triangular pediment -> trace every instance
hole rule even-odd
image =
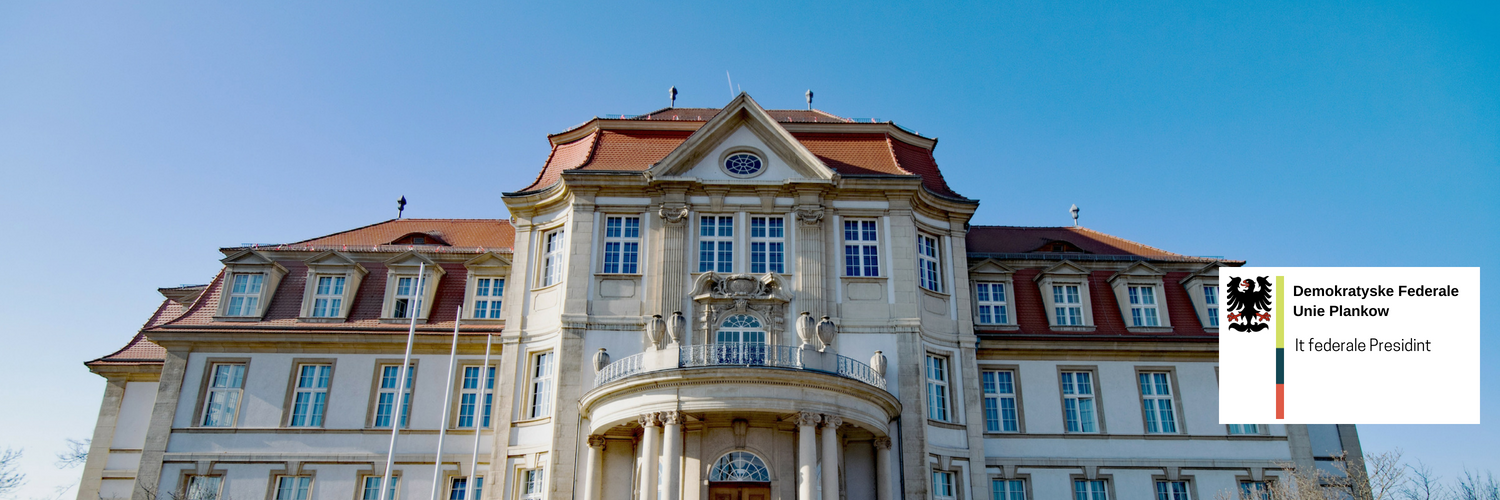
[[[1038,280],[1048,276],[1086,276],[1090,274],[1088,270],[1071,261],[1066,260],[1042,271],[1036,278]]]
[[[800,178],[818,180],[832,180],[837,175],[786,130],[747,94],[741,93],[718,113],[648,171],[647,175],[653,179],[690,177],[716,180],[779,181],[791,178]],[[720,163],[737,152],[749,152],[765,162],[764,169],[753,176],[733,176],[721,170]]]
[[[239,250],[227,254],[225,258],[220,261],[226,265],[263,265],[275,263],[274,261],[265,255],[255,250]]]
[[[402,272],[415,273],[421,268],[425,266],[426,269],[439,275],[445,274],[445,270],[435,261],[425,255],[415,251],[406,251],[389,259],[384,262],[387,268]]]
[[[1166,274],[1158,268],[1146,262],[1136,262],[1136,263],[1119,272],[1118,275],[1135,276],[1161,276]]]
[[[1196,279],[1202,279],[1217,283],[1219,275],[1219,264],[1213,263],[1205,266],[1189,274],[1178,282],[1183,283]]]
[[[1014,270],[993,259],[986,258],[970,266],[968,270],[970,274],[1003,275],[1010,275],[1014,273]]]
[[[366,269],[347,255],[336,251],[325,251],[311,257],[304,261],[309,268],[315,271],[322,270],[325,272],[338,272],[345,269],[351,268],[355,269],[362,275],[368,272]]]
[[[465,262],[465,267],[472,272],[494,272],[509,268],[511,264],[511,260],[507,256],[490,251],[482,254]]]

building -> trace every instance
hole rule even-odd
[[[1196,499],[1253,491],[1283,474],[1282,466],[1326,467],[1345,450],[1360,453],[1354,426],[1220,425],[1217,421],[1217,269],[1240,261],[1179,255],[1080,227],[1037,228],[970,225],[977,204],[946,184],[932,154],[936,142],[888,122],[843,118],[813,110],[765,110],[744,93],[720,109],[668,108],[645,115],[593,120],[551,137],[552,152],[534,182],[503,197],[512,219],[435,220],[399,219],[286,245],[222,249],[224,270],[207,285],[160,289],[166,300],[126,348],[87,364],[109,381],[79,499],[380,500],[388,455],[394,499],[711,499]],[[414,324],[413,383],[400,383],[408,326]],[[391,426],[404,429],[391,449]]]

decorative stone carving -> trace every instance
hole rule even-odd
[[[670,411],[658,412],[657,417],[663,425],[682,425],[685,421],[684,415],[679,411],[674,410]]]
[[[748,313],[759,317],[765,324],[769,344],[781,344],[787,306],[792,296],[778,274],[770,273],[762,275],[742,274],[723,274],[710,272],[700,275],[695,281],[690,295],[699,312],[694,318],[701,321],[702,341],[709,344],[720,321],[727,315]]]
[[[837,332],[837,326],[832,322],[828,316],[823,316],[816,326],[816,330],[817,336],[821,344],[818,352],[823,352],[828,349],[832,348]]]
[[[600,348],[593,357],[593,362],[596,372],[603,370],[611,361],[611,357],[605,348]]]
[[[798,208],[795,213],[797,219],[804,225],[813,226],[818,225],[824,216],[824,211],[820,208]]]
[[[735,442],[735,447],[738,449],[744,449],[746,446],[746,439],[748,428],[748,421],[745,419],[734,419],[731,424]]]
[[[821,415],[813,412],[801,411],[798,415],[798,426],[816,426],[821,420]]]
[[[638,418],[639,424],[643,427],[655,427],[659,426],[659,421],[656,413],[647,413],[639,416]]]
[[[597,448],[602,450],[605,447],[607,439],[603,436],[597,435],[590,435],[588,438],[588,446],[592,448]]]
[[[680,311],[676,311],[666,323],[666,329],[672,345],[680,345],[681,341],[687,329],[687,320]]]
[[[659,348],[660,344],[666,329],[666,324],[660,315],[653,315],[652,319],[647,321],[645,333],[646,337],[652,348]]]
[[[687,206],[671,208],[664,206],[659,211],[659,215],[669,224],[680,224],[687,220],[690,210]]]
[[[890,449],[892,445],[892,440],[888,437],[876,437],[873,441],[874,447],[878,450],[886,450]]]
[[[877,376],[885,379],[885,371],[887,367],[887,359],[880,350],[875,351],[870,360],[870,366]]]
[[[797,319],[795,327],[799,339],[801,343],[800,347],[805,349],[810,347],[815,336],[816,322],[807,311],[802,311]]]
[[[822,416],[822,422],[825,429],[830,430],[836,429],[843,424],[842,418],[838,416],[826,414]]]

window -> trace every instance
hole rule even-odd
[[[342,301],[344,294],[345,276],[318,276],[316,280],[316,286],[313,299],[312,317],[332,318],[340,316]]]
[[[699,263],[698,272],[716,272],[727,273],[733,271],[733,240],[734,218],[730,216],[701,216],[700,220],[699,251]]]
[[[1088,480],[1078,479],[1074,481],[1074,500],[1108,500],[1108,496],[1106,488],[1106,482],[1103,480]]]
[[[184,496],[186,500],[216,500],[220,495],[222,480],[221,476],[194,475],[189,476]]]
[[[985,371],[982,375],[986,432],[1019,432],[1014,376],[1013,371]]]
[[[1023,480],[1014,480],[994,479],[992,482],[992,500],[1026,500]]]
[[[738,177],[750,177],[760,172],[763,168],[763,163],[760,158],[755,155],[741,152],[730,155],[724,162],[724,169],[732,175]]]
[[[1207,316],[1210,326],[1215,328],[1219,326],[1218,286],[1203,286],[1202,289],[1205,303],[1207,306]]]
[[[750,272],[758,274],[767,273],[785,273],[785,219],[781,217],[750,217]]]
[[[740,314],[726,318],[715,333],[715,343],[712,353],[715,363],[722,364],[749,365],[761,365],[766,363],[766,333],[761,323],[755,318],[748,315]]]
[[[553,362],[554,358],[552,352],[546,352],[532,355],[532,381],[529,396],[529,418],[540,418],[550,415],[550,408],[553,380]]]
[[[210,376],[202,420],[202,427],[230,427],[234,425],[242,392],[246,364],[214,363],[210,368]]]
[[[936,292],[942,292],[942,287],[940,273],[940,260],[937,239],[924,235],[919,234],[917,238],[920,276],[920,285],[924,288]]]
[[[421,313],[424,293],[429,284],[430,279],[420,279],[416,276],[398,278],[393,304],[392,317],[397,318],[410,318]]]
[[[1138,375],[1148,433],[1174,433],[1178,432],[1175,420],[1175,414],[1169,374],[1164,372],[1154,372],[1150,373],[1142,373]]]
[[[876,222],[872,220],[845,220],[843,224],[844,228],[844,241],[845,275],[853,277],[879,277],[878,236]]]
[[[489,428],[490,421],[494,387],[495,367],[488,367],[485,371],[478,366],[468,366],[463,368],[458,417],[456,428],[475,428],[476,412],[478,416],[480,428]],[[480,375],[481,371],[487,372],[481,389]]]
[[[1188,490],[1188,483],[1185,481],[1156,481],[1156,496],[1157,500],[1191,500]]]
[[[542,267],[540,275],[541,286],[545,287],[561,282],[563,261],[565,250],[565,232],[560,229],[544,234],[542,248],[543,252]]]
[[[312,478],[309,476],[278,476],[274,500],[308,500]]]
[[[1061,326],[1079,326],[1083,324],[1083,318],[1081,304],[1081,297],[1078,285],[1053,285],[1053,292],[1055,319],[1055,324]]]
[[[1256,424],[1228,424],[1229,434],[1236,435],[1257,435],[1263,433],[1263,426]]]
[[[932,476],[934,499],[946,499],[951,500],[956,498],[954,494],[954,473],[946,471],[933,471]]]
[[[1240,500],[1271,500],[1272,496],[1270,483],[1263,481],[1242,481],[1239,483],[1240,491]]]
[[[761,459],[752,453],[741,451],[735,451],[726,454],[716,461],[709,473],[709,481],[726,482],[732,481],[741,482],[770,482],[769,470]]]
[[[1004,283],[977,283],[976,288],[976,301],[979,306],[979,324],[1009,324],[1006,292]]]
[[[928,418],[944,422],[949,420],[947,362],[946,358],[929,355],[926,358],[928,409]]]
[[[1095,393],[1093,389],[1092,378],[1092,372],[1079,371],[1075,372],[1061,372],[1061,379],[1067,432],[1093,433],[1097,431]]]
[[[229,296],[229,304],[226,312],[227,316],[255,316],[258,312],[258,302],[261,294],[264,275],[259,273],[252,274],[234,274],[232,280]]]
[[[1131,313],[1132,326],[1141,327],[1156,327],[1161,325],[1158,317],[1154,287],[1150,286],[1129,286],[1128,290]]]
[[[383,499],[381,497],[380,486],[383,476],[364,476],[362,480],[361,495],[361,500],[396,500],[398,491],[399,481],[399,476],[391,476],[390,485]]]
[[[633,274],[638,272],[638,260],[640,232],[640,217],[606,217],[604,244],[604,259],[603,272],[611,274]]]
[[[288,425],[292,427],[321,427],[327,398],[332,366],[324,364],[317,365],[309,364],[299,366],[293,402],[293,409]]]
[[[474,295],[474,303],[472,309],[473,319],[501,319],[501,306],[505,280],[497,278],[477,278]]]
[[[473,493],[469,495],[469,482],[467,477],[455,477],[451,479],[449,500],[464,500],[468,498],[478,499],[482,499],[482,491],[484,483],[484,477],[474,477]]]
[[[539,500],[543,499],[545,490],[544,479],[544,469],[539,468],[522,471],[521,484],[521,500]]]
[[[400,365],[386,365],[380,367],[381,373],[373,427],[390,427],[392,423],[392,417],[396,410],[396,397],[399,392],[402,396],[401,406],[403,411],[401,416],[399,425],[405,428],[408,424],[407,419],[411,410],[411,400],[413,381],[415,377],[416,366],[412,364],[407,371],[405,389],[398,391],[403,372]]]

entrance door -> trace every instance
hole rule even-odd
[[[770,500],[770,486],[761,484],[734,484],[710,484],[709,500]]]

